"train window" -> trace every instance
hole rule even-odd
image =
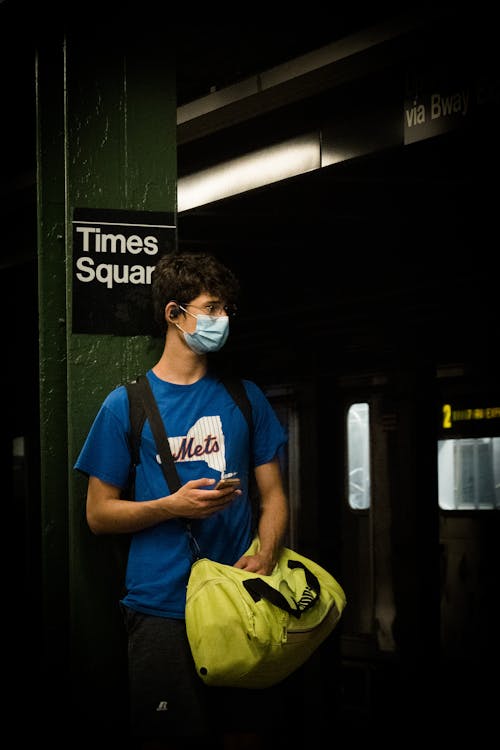
[[[439,505],[441,509],[449,511],[496,509],[500,508],[500,437],[482,437],[438,440],[438,483]]]
[[[369,508],[371,503],[370,449],[369,432],[369,403],[355,403],[350,406],[347,417],[348,472],[349,504],[352,509],[361,510]]]

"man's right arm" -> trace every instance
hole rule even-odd
[[[165,498],[140,502],[134,502],[120,497],[121,489],[94,476],[89,476],[86,505],[86,515],[88,524],[92,532],[97,535],[108,534],[133,533],[150,527],[173,517],[166,507]]]
[[[241,494],[241,490],[232,488],[220,489],[207,489],[216,482],[208,477],[189,481],[176,492],[163,497],[138,502],[120,498],[121,488],[105,482],[94,476],[90,476],[88,482],[86,509],[87,522],[92,532],[97,535],[109,534],[132,533],[137,532],[174,518],[206,518],[223,509],[233,500]]]

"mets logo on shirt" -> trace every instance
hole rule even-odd
[[[226,468],[225,441],[220,416],[207,416],[201,418],[193,425],[185,436],[169,437],[169,443],[173,458],[175,462],[204,461],[212,468],[217,471],[224,472]],[[155,459],[161,464],[159,455]]]

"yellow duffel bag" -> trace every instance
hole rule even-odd
[[[338,623],[346,603],[345,593],[335,578],[318,564],[290,549],[285,547],[272,575],[264,576],[202,558],[193,563],[187,589],[186,614],[187,634],[198,674],[207,685],[252,688],[268,687],[282,680],[303,664],[332,631]],[[260,541],[256,537],[246,554],[254,554]]]

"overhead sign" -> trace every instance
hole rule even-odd
[[[128,335],[146,335],[155,334],[151,296],[151,283],[154,267],[162,255],[175,249],[176,241],[176,230],[173,213],[103,209],[75,208],[73,218],[73,264],[72,329],[74,333]]]
[[[491,116],[492,108],[498,104],[499,81],[497,73],[493,73],[488,69],[470,70],[449,62],[441,66],[432,66],[412,71],[407,74],[403,119],[404,125],[404,145],[409,144],[445,133],[449,131],[468,126],[473,119]]]
[[[458,422],[483,421],[483,420],[500,419],[500,406],[479,406],[464,408],[455,408],[450,404],[444,404],[442,407],[442,428],[449,429]]]
[[[440,408],[439,439],[477,438],[500,437],[500,404],[497,395],[483,396],[480,401],[477,397],[460,398],[458,402],[441,403]]]

